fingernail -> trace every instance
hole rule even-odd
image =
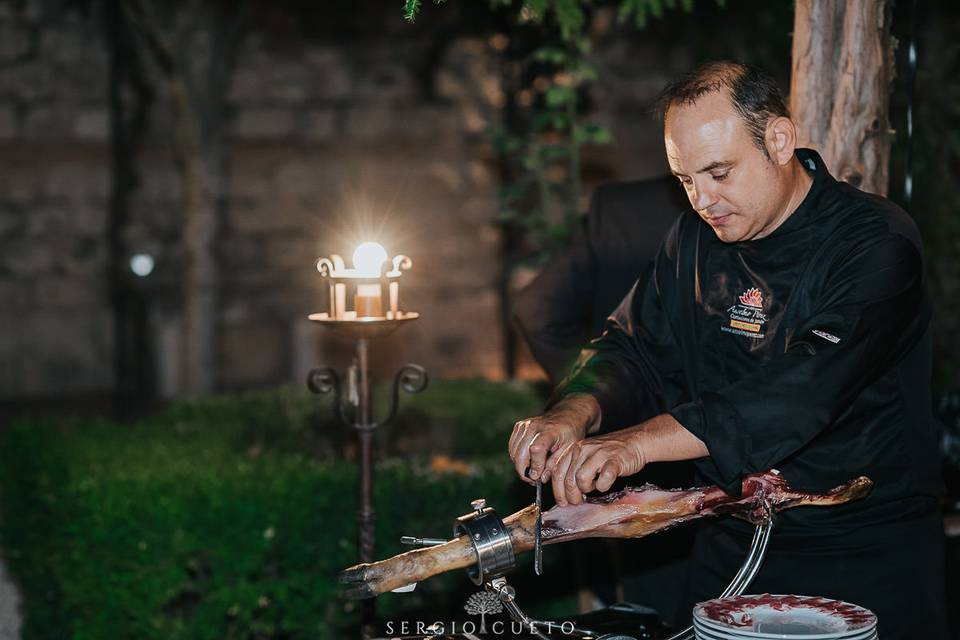
[[[536,480],[538,479],[539,475],[540,475],[538,471],[531,471],[529,475],[531,479]]]

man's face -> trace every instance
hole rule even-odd
[[[741,118],[735,111],[726,92],[715,92],[702,97],[693,105],[674,106],[669,109],[665,123],[665,147],[671,170],[682,182],[692,206],[723,242],[745,241],[765,237],[782,222],[786,196],[778,164],[772,161],[754,144]]]

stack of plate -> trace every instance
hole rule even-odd
[[[862,607],[841,601],[809,596],[760,594],[715,599],[696,605],[693,612],[695,639],[704,640],[877,640],[877,618],[872,612]]]

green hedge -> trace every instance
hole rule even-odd
[[[0,493],[4,552],[24,595],[25,639],[336,638],[357,623],[356,607],[337,598],[336,572],[356,561],[356,474],[353,464],[340,459],[353,434],[326,419],[329,409],[300,391],[284,390],[176,404],[161,415],[130,425],[78,419],[20,420],[0,434]],[[466,511],[470,499],[483,495],[506,514],[530,502],[530,489],[516,480],[502,447],[514,419],[536,410],[540,401],[530,390],[489,383],[438,383],[410,403],[388,437],[430,438],[438,430],[447,434],[440,447],[413,458],[383,458],[377,469],[378,558],[402,551],[397,541],[401,534],[446,536],[453,517]],[[377,613],[386,619],[418,610],[459,609],[473,588],[459,571],[421,584],[413,594],[380,597]],[[471,474],[430,471],[430,453],[464,454],[472,446],[485,455],[470,457]]]

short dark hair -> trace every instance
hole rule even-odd
[[[741,117],[755,145],[769,158],[765,143],[766,127],[770,119],[777,117],[789,117],[789,112],[782,94],[775,81],[759,68],[736,61],[724,60],[706,63],[668,84],[656,99],[656,110],[660,120],[664,123],[669,108],[675,105],[693,105],[705,94],[728,90],[732,105]]]

